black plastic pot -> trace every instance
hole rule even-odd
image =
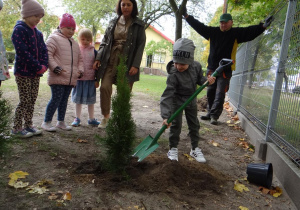
[[[273,172],[273,168],[271,163],[261,164],[252,163],[247,165],[247,172],[248,176],[247,178],[249,182],[268,188],[270,188],[272,184]]]

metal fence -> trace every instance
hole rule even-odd
[[[285,1],[279,3],[272,13],[275,19],[269,28],[263,34],[252,41],[244,44],[240,46],[237,52],[236,63],[236,69],[233,73],[228,94],[231,103],[257,127],[261,132],[265,134],[265,140],[273,142],[300,168],[300,1],[295,0]]]

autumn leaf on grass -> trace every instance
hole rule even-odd
[[[80,139],[78,139],[77,142],[80,143],[88,143],[88,140]]]
[[[237,191],[241,192],[245,191],[249,191],[249,189],[244,185],[238,182],[238,180],[236,180],[234,184],[234,189]]]
[[[184,154],[184,156],[185,156],[189,159],[187,160],[194,161],[194,158],[192,157],[188,154]]]
[[[243,206],[239,206],[239,209],[244,210],[250,210],[248,208]]]
[[[30,175],[26,172],[20,171],[16,171],[13,173],[9,174],[9,178],[10,178],[8,185],[11,186],[16,187],[14,186],[18,179],[25,178],[26,178],[27,175]],[[24,182],[19,181],[22,183]],[[21,185],[17,185],[19,186]],[[19,188],[21,187],[17,187]]]
[[[17,189],[20,188],[24,188],[28,186],[29,184],[29,182],[26,182],[18,181],[14,183],[13,187]]]
[[[71,193],[67,191],[63,196],[63,200],[69,200],[69,202],[72,198],[72,197]]]
[[[28,187],[27,190],[29,190],[29,193],[33,193],[42,194],[47,193],[45,192],[50,191],[45,187],[41,187],[37,185],[32,185]]]

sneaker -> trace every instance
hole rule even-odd
[[[11,134],[17,137],[22,138],[26,138],[30,137],[34,135],[33,133],[27,131],[27,130],[24,129],[20,131],[14,130],[11,131]]]
[[[28,132],[32,133],[34,135],[39,135],[43,132],[42,131],[33,126],[29,127],[28,126],[25,130]]]
[[[204,157],[203,153],[202,153],[200,148],[198,147],[196,147],[195,150],[191,150],[190,152],[190,156],[191,156],[197,160],[198,162],[205,163],[206,161],[206,159]]]
[[[206,115],[202,116],[199,118],[202,120],[210,120],[211,118],[209,114]]]
[[[52,126],[51,122],[43,122],[41,126],[41,128],[45,130],[45,131],[54,132],[57,130],[54,126]]]
[[[71,125],[74,127],[78,127],[80,124],[81,120],[80,119],[76,117],[72,123]]]
[[[99,128],[106,128],[107,124],[109,120],[109,118],[104,118],[99,125]]]
[[[217,125],[218,123],[217,119],[213,118],[211,118],[210,123],[213,125]]]
[[[98,119],[93,118],[95,119],[89,119],[88,121],[88,125],[95,126],[96,127],[101,123],[96,120]]]
[[[168,151],[167,155],[170,160],[174,160],[178,161],[178,149],[173,147],[174,148],[172,148]]]
[[[56,128],[59,128],[63,130],[72,130],[72,127],[71,126],[67,126],[64,121],[58,121],[56,125]]]

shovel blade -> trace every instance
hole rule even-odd
[[[149,155],[155,150],[157,149],[159,145],[156,143],[153,144],[153,138],[149,135],[135,148],[134,153],[132,156],[139,157],[138,162],[140,162]]]

